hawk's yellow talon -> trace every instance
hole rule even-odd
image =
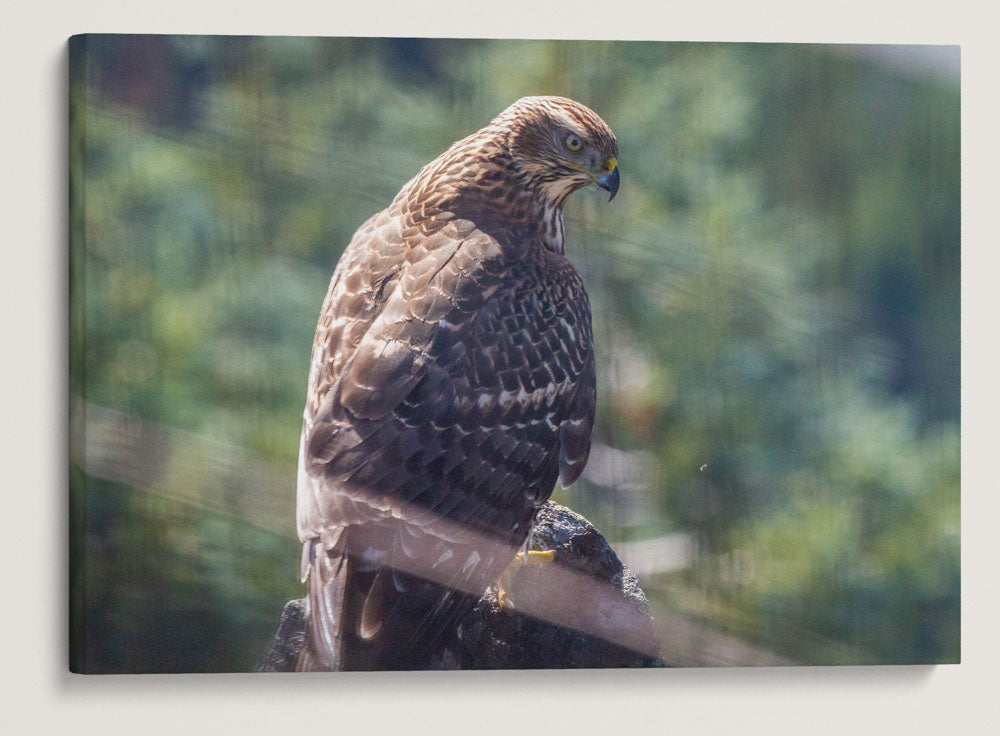
[[[554,551],[552,550],[540,551],[532,550],[527,552],[527,559],[523,557],[524,553],[519,553],[515,559],[521,558],[523,564],[545,563],[554,561]]]
[[[518,552],[514,559],[502,573],[498,582],[498,604],[503,611],[510,612],[516,608],[511,597],[510,592],[513,580],[519,569],[525,565],[549,563],[554,562],[554,550],[541,551],[531,550],[526,552]]]

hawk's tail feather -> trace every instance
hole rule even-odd
[[[343,643],[342,613],[350,568],[349,556],[336,548],[327,552],[316,539],[306,543],[310,548],[309,553],[312,558],[309,570],[305,612],[306,626],[304,644],[297,663],[296,671],[333,670],[340,669]]]
[[[318,539],[310,541],[306,609],[305,641],[296,666],[297,671],[372,670],[402,670],[423,669],[434,665],[435,654],[445,642],[444,637],[451,627],[475,602],[476,598],[390,566],[377,566],[349,546],[350,530],[344,530],[334,547],[327,551]]]
[[[394,569],[384,568],[378,575],[365,603],[383,612],[376,634],[364,642],[369,656],[357,660],[364,663],[363,669],[387,669],[402,670],[425,669],[439,665],[441,654],[458,623],[473,606],[479,597]],[[380,599],[376,605],[370,604],[376,598]],[[365,650],[358,647],[358,654]]]

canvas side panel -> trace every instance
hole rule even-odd
[[[68,206],[69,329],[69,404],[68,408],[69,446],[69,606],[69,667],[72,672],[86,673],[86,617],[85,512],[84,493],[86,485],[84,471],[84,366],[85,344],[84,306],[85,220],[86,199],[85,194],[87,65],[87,35],[76,35],[69,39],[68,159],[69,167]]]

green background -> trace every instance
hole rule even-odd
[[[594,313],[599,388],[595,451],[582,482],[554,496],[591,519],[641,574],[669,663],[683,665],[950,663],[959,660],[960,103],[957,48],[470,40],[87,36],[71,41],[70,139],[71,209],[71,645],[74,670],[97,672],[250,670],[267,649],[284,600],[301,595],[294,524],[295,462],[313,328],[334,264],[355,229],[434,156],[525,94],[563,94],[593,107],[614,129],[621,144],[622,192],[609,206],[599,191],[581,191],[567,205],[567,253],[585,277]]]

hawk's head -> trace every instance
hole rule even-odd
[[[397,195],[397,203],[406,211],[409,221],[430,234],[458,216],[504,241],[513,236],[500,234],[504,228],[526,226],[539,232],[546,247],[562,253],[564,231],[562,206],[568,194],[592,184],[607,190],[613,199],[619,188],[618,147],[614,134],[598,115],[583,105],[560,96],[523,97],[494,118],[489,125],[457,142],[428,165]]]
[[[523,97],[511,105],[493,120],[491,125],[506,129],[508,133],[508,152],[513,162],[521,171],[526,183],[541,194],[550,203],[559,206],[569,194],[592,183],[610,192],[610,199],[614,198],[619,186],[618,153],[617,141],[612,131],[598,115],[584,105],[566,98],[551,96]]]

